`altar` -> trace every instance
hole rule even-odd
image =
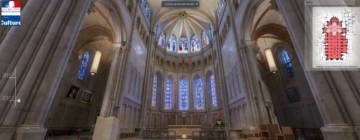
[[[186,139],[191,139],[191,137],[194,131],[195,132],[200,132],[201,130],[201,126],[199,125],[168,125],[168,130],[171,132],[175,132],[177,138]]]

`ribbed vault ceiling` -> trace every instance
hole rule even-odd
[[[218,0],[199,0],[200,6],[196,8],[169,8],[161,7],[161,0],[149,0],[149,4],[153,11],[153,17],[155,25],[162,31],[169,35],[174,34],[176,38],[185,37],[189,38],[194,35],[200,38],[200,33],[205,30],[210,28],[215,22],[216,11],[218,4]],[[172,0],[175,1],[177,0]]]

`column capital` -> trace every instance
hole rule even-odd
[[[245,40],[241,41],[243,43],[240,43],[248,47],[256,47],[257,45],[257,44],[255,40]]]
[[[120,49],[122,51],[126,50],[128,47],[129,46],[125,43],[121,42],[114,42],[112,43],[115,50],[118,49]]]

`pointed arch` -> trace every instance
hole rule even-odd
[[[182,76],[179,81],[179,110],[184,111],[188,110],[189,108],[189,81],[187,77],[186,76]]]
[[[208,90],[207,88],[208,93],[209,92],[211,99],[211,103],[212,107],[218,107],[218,102],[216,89],[216,85],[215,76],[212,72],[208,72],[206,78]]]
[[[157,103],[158,99],[159,95],[160,95],[162,82],[162,76],[160,72],[156,72],[153,77],[152,89],[151,102],[151,107],[157,107],[158,105],[158,101]]]
[[[164,109],[167,110],[173,109],[173,98],[174,94],[173,93],[173,89],[174,85],[172,76],[167,76],[165,79],[165,88],[164,103]]]
[[[85,51],[82,56],[82,57],[79,70],[78,71],[77,79],[80,80],[84,80],[87,74],[88,68],[90,61],[90,53],[89,51]]]
[[[290,78],[294,77],[294,72],[293,63],[290,55],[288,51],[289,50],[283,49],[281,49],[279,53],[279,57],[281,62],[282,67],[284,68],[287,73],[287,74]]]
[[[194,106],[195,110],[204,110],[205,108],[204,89],[203,82],[200,76],[201,75],[196,74],[193,79],[193,85],[194,101]]]

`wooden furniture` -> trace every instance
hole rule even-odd
[[[203,129],[199,132],[193,132],[192,139],[193,140],[226,140],[226,135],[225,130],[221,129]]]
[[[268,139],[275,140],[277,136],[277,134],[280,134],[279,127],[278,125],[274,124],[269,124],[267,125],[260,125],[260,137]]]
[[[176,137],[177,137],[181,138],[185,136],[185,137],[190,138],[192,136],[193,132],[199,131],[201,130],[200,125],[169,125],[168,128],[169,131],[172,131],[176,133]]]
[[[295,138],[292,128],[288,127],[283,127],[280,129],[282,129],[284,140],[295,140]]]
[[[172,131],[169,131],[165,129],[147,129],[143,131],[142,138],[145,139],[163,140],[175,140],[176,138],[176,133]]]

